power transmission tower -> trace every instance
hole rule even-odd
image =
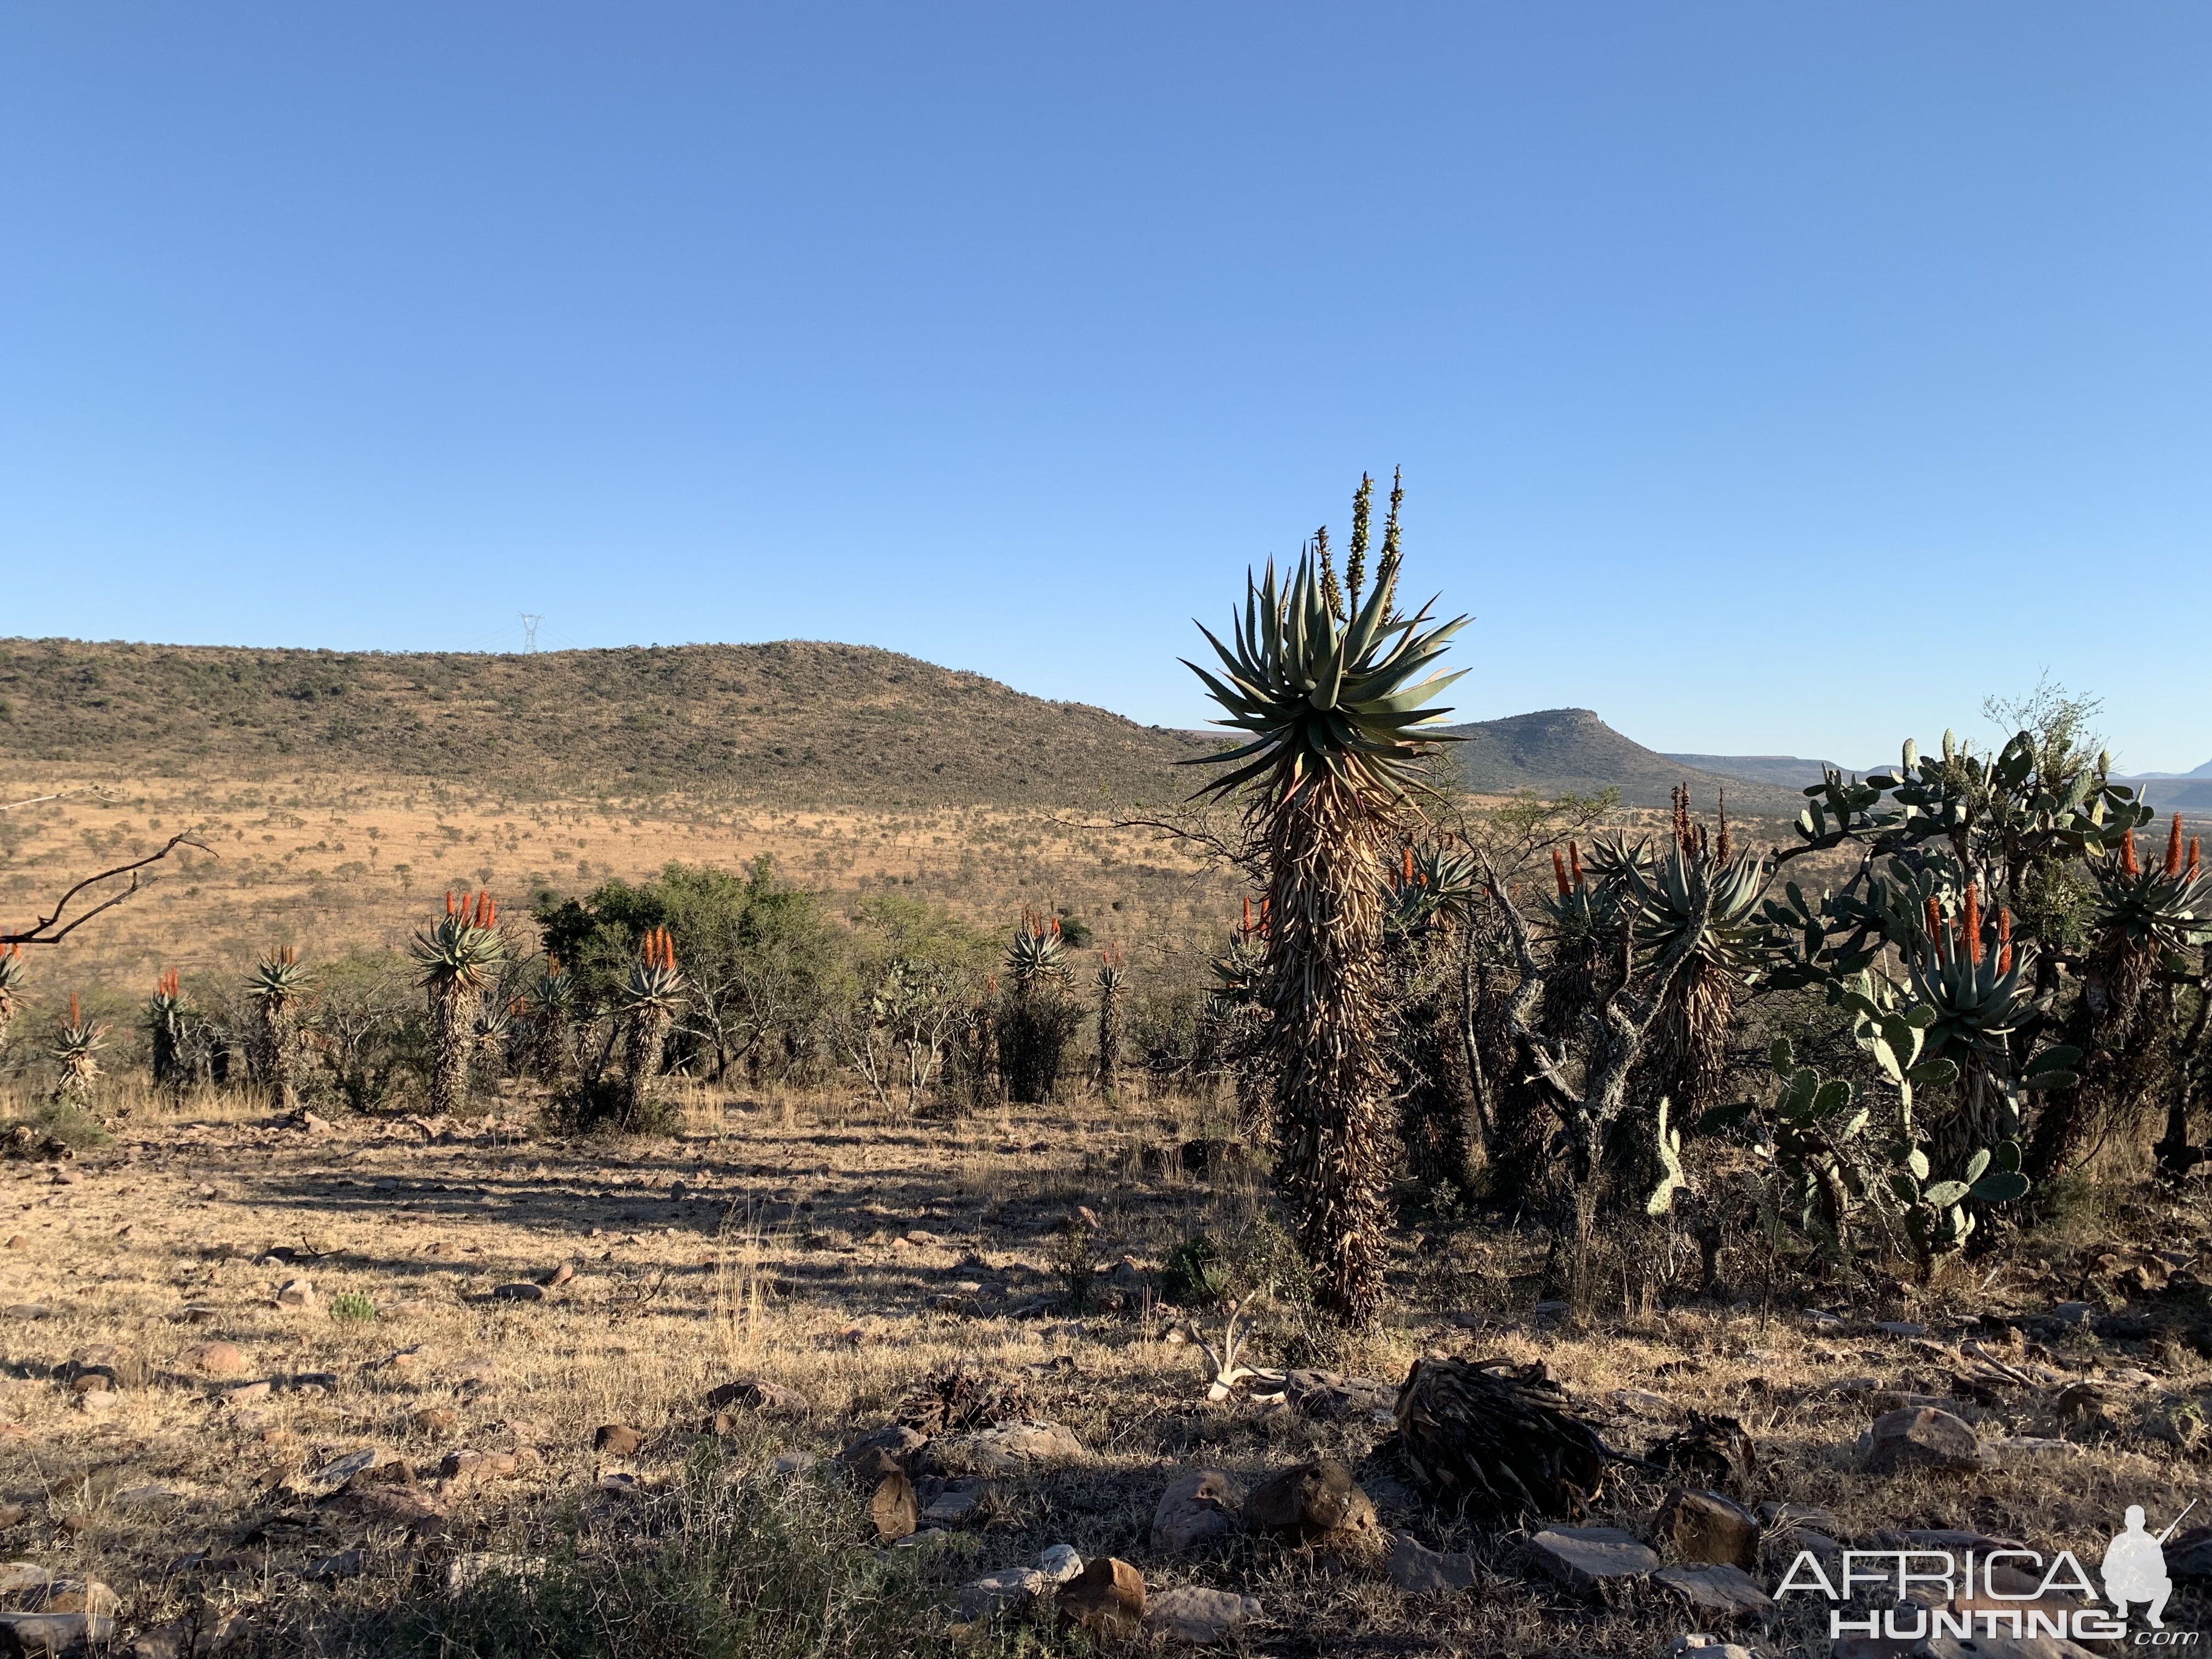
[[[536,653],[538,630],[544,619],[543,614],[520,613],[524,632],[526,652],[532,653]]]

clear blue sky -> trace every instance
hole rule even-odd
[[[2180,770],[2211,757],[2212,11],[2201,4],[1455,5],[441,3],[117,5],[92,0],[0,12],[0,633],[370,648],[513,648],[528,610],[551,645],[818,636],[883,645],[1157,722],[1195,723],[1206,710],[1176,658],[1239,592],[1243,566],[1342,519],[1360,468],[1407,468],[1410,581],[1473,613],[1456,702],[1472,718],[1577,703],[1654,747],[1884,758],[2039,674],[2099,695],[2124,764]]]

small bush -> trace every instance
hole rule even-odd
[[[82,1152],[107,1145],[112,1138],[94,1117],[73,1103],[58,1101],[43,1103],[23,1122],[40,1142],[58,1141],[75,1151]]]
[[[362,1292],[345,1292],[333,1298],[328,1310],[332,1319],[343,1322],[363,1322],[375,1320],[378,1316],[376,1309],[369,1297]]]
[[[1219,1248],[1209,1236],[1200,1235],[1176,1246],[1170,1254],[1164,1267],[1161,1285],[1162,1297],[1174,1307],[1199,1310],[1212,1306],[1230,1294],[1231,1275]]]
[[[353,1651],[383,1654],[403,1650],[452,1659],[615,1659],[614,1656],[653,1655],[658,1659],[811,1659],[822,1655],[868,1655],[870,1659],[901,1659],[944,1650],[944,1620],[933,1613],[923,1550],[878,1551],[856,1495],[828,1480],[783,1481],[750,1468],[725,1476],[708,1455],[694,1465],[684,1486],[606,1535],[577,1534],[530,1548],[526,1570],[487,1575],[454,1595],[431,1594],[399,1614],[400,1631],[356,1630]]]

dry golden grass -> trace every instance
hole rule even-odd
[[[64,1166],[1,1165],[0,1291],[7,1353],[0,1420],[0,1497],[24,1511],[0,1537],[7,1553],[107,1580],[140,1625],[198,1602],[244,1608],[288,1640],[342,1647],[345,1615],[423,1594],[415,1564],[459,1550],[543,1552],[574,1513],[604,1504],[598,1477],[631,1473],[650,1489],[696,1479],[705,1391],[739,1375],[795,1387],[812,1402],[805,1418],[745,1418],[716,1454],[755,1468],[783,1451],[833,1451],[933,1369],[963,1359],[1021,1383],[1095,1454],[1079,1468],[1005,1483],[930,1571],[946,1583],[1029,1559],[1053,1541],[1138,1561],[1152,1583],[1206,1582],[1259,1594],[1268,1611],[1257,1643],[1267,1652],[1653,1653],[1695,1620],[1647,1597],[1589,1604],[1526,1575],[1516,1537],[1485,1535],[1376,1480],[1386,1521],[1483,1561],[1483,1588],[1447,1602],[1404,1596],[1371,1567],[1243,1542],[1218,1559],[1160,1561],[1146,1540],[1152,1504],[1174,1473],[1209,1464],[1253,1475],[1323,1451],[1359,1462],[1383,1434],[1373,1424],[1320,1424],[1249,1403],[1206,1404],[1196,1349],[1141,1304],[1082,1314],[1020,1311],[1062,1286],[1072,1206],[1097,1212],[1096,1256],[1155,1270],[1179,1239],[1248,1231],[1262,1206],[1251,1181],[1194,1182],[1170,1153],[1186,1139],[1235,1133],[1222,1108],[1182,1099],[1091,1099],[947,1122],[888,1116],[848,1094],[684,1097],[681,1133],[631,1144],[549,1141],[502,1118],[432,1136],[408,1120],[347,1119],[324,1133],[279,1126],[233,1097],[204,1096],[172,1109],[118,1084],[105,1099],[115,1138]],[[1692,1409],[1737,1415],[1770,1460],[1758,1498],[1829,1508],[1845,1533],[1952,1525],[2096,1553],[2129,1502],[2169,1517],[2203,1487],[2204,1442],[2159,1425],[2212,1387],[2203,1357],[2176,1343],[2056,1345],[2039,1358],[2068,1375],[2106,1378],[2107,1426],[2065,1424],[2048,1389],[1960,1409],[1990,1436],[2075,1437],[2068,1449],[2014,1457],[1985,1476],[1871,1478],[1851,1446],[1875,1410],[1844,1379],[1942,1393],[1943,1366],[1865,1322],[1908,1313],[1953,1342],[1967,1315],[2037,1311],[2063,1291],[2077,1252],[2062,1240],[1856,1307],[1848,1333],[1823,1336],[1786,1302],[1617,1309],[1580,1328],[1534,1310],[1542,1241],[1473,1224],[1452,1234],[1455,1272],[1440,1277],[1400,1237],[1397,1312],[1380,1333],[1341,1342],[1275,1304],[1259,1320],[1255,1353],[1395,1380],[1424,1351],[1540,1359],[1603,1421],[1612,1444],[1638,1451]],[[444,1492],[453,1532],[428,1546],[288,1492],[285,1482],[336,1456],[374,1444],[400,1454],[427,1480],[456,1450],[521,1452],[516,1474]],[[1644,1526],[1664,1488],[1630,1469],[1607,1490],[1593,1519]],[[2204,1210],[2166,1204],[2102,1224],[2205,1243]],[[72,1360],[110,1363],[122,1385],[89,1410],[65,1380]],[[537,1303],[497,1300],[492,1289],[568,1265],[575,1276]],[[592,1431],[615,1422],[653,1435],[634,1460],[597,1455]],[[191,1351],[218,1339],[246,1351],[242,1376],[210,1378]],[[354,1547],[367,1550],[360,1578],[303,1583],[301,1570]],[[1825,1650],[1795,1626],[1768,1634],[1769,1652]],[[309,1276],[316,1305],[278,1306],[280,1284]],[[266,1396],[225,1402],[221,1384],[266,1379]],[[366,1297],[374,1320],[334,1319],[339,1296]],[[2182,1628],[2206,1612],[2177,1601]]]

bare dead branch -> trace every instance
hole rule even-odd
[[[141,878],[140,872],[163,860],[181,845],[213,855],[212,850],[187,834],[179,833],[149,856],[88,876],[66,890],[55,903],[52,912],[38,919],[28,931],[0,933],[0,945],[56,945],[94,917],[126,900],[154,878]],[[73,901],[90,888],[125,875],[131,877],[128,886],[63,924],[63,918]]]

